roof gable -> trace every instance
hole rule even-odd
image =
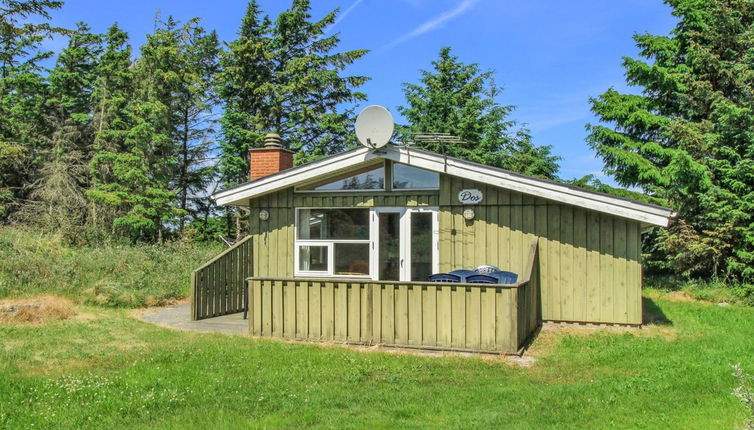
[[[660,226],[667,226],[672,213],[671,209],[634,200],[615,196],[555,182],[523,175],[509,171],[438,154],[408,147],[389,147],[374,151],[368,148],[360,148],[318,160],[216,193],[213,198],[218,205],[246,205],[249,199],[332,174],[372,163],[377,159],[383,158],[425,169],[455,176],[575,206]]]

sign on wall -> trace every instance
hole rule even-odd
[[[463,204],[478,204],[482,202],[483,198],[483,194],[481,190],[475,189],[464,189],[458,192],[458,201]]]

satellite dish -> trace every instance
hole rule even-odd
[[[392,116],[386,108],[378,105],[372,105],[363,109],[358,116],[355,123],[355,130],[357,138],[362,145],[373,149],[385,146],[389,141],[393,134],[394,128],[394,124]]]

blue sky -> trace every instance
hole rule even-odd
[[[621,64],[622,56],[636,56],[637,51],[630,36],[636,33],[666,34],[676,23],[668,7],[659,0],[534,0],[528,1],[496,0],[313,0],[314,16],[318,17],[339,6],[341,10],[340,19],[330,31],[340,33],[341,49],[371,49],[370,53],[346,72],[373,77],[362,89],[369,97],[367,104],[380,104],[389,108],[399,122],[396,107],[404,103],[401,83],[418,81],[421,69],[428,69],[442,46],[451,46],[462,62],[477,62],[484,69],[494,69],[497,83],[505,88],[499,102],[518,106],[512,117],[530,128],[536,145],[552,145],[554,153],[562,157],[560,177],[568,178],[600,173],[602,165],[585,142],[585,124],[596,122],[589,110],[588,97],[599,95],[610,86],[626,91]],[[54,12],[54,23],[70,27],[77,21],[84,21],[101,33],[116,20],[129,33],[135,46],[141,45],[152,30],[156,11],[184,20],[198,15],[206,28],[217,30],[221,39],[228,41],[234,38],[246,5],[245,0],[68,0],[62,10]],[[262,8],[273,16],[288,6],[290,1],[261,0]],[[64,41],[54,41],[50,47],[58,48]]]

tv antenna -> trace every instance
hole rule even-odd
[[[362,145],[372,149],[378,149],[384,147],[388,143],[394,132],[394,124],[392,116],[386,108],[378,105],[372,105],[363,109],[359,114],[355,123],[355,129],[356,137]]]

